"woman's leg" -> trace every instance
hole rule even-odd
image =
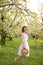
[[[24,63],[24,56],[21,57],[22,63],[23,65]]]

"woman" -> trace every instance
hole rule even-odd
[[[26,26],[23,26],[22,29],[22,42],[19,49],[17,58],[15,59],[18,60],[20,58],[22,58],[22,62],[24,65],[24,57],[28,56],[27,57],[29,56],[29,51],[28,38],[28,33],[29,35],[28,30]]]

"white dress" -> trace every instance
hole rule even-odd
[[[24,47],[29,51],[29,47],[28,42],[28,35],[26,33],[22,33],[22,42],[19,49],[18,54],[20,56],[22,56],[22,52],[21,52]],[[29,56],[29,52],[28,53],[26,56]]]

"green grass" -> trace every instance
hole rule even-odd
[[[14,59],[16,57],[18,49],[19,49],[19,46],[21,42],[21,39],[19,38],[15,38],[11,41],[7,41],[9,40],[7,38],[6,45],[0,47],[0,65],[22,65],[22,64],[21,60],[16,62]],[[25,59],[25,64],[23,65],[43,65],[43,40],[39,39],[37,39],[29,38],[29,42],[30,50],[30,56],[26,58]]]

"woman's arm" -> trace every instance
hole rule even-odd
[[[27,31],[25,32],[29,35],[31,35],[31,32]]]

